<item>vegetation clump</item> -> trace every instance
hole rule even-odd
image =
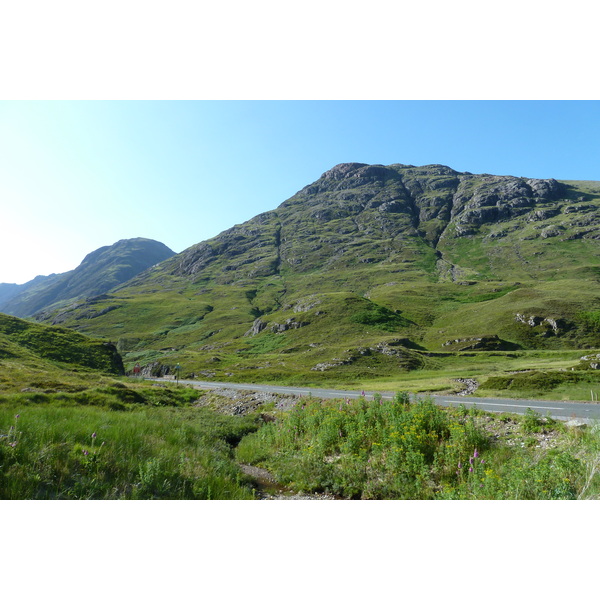
[[[370,326],[383,331],[393,332],[410,324],[410,322],[399,314],[383,306],[374,303],[370,303],[366,307],[354,313],[351,317],[351,321],[358,324]]]
[[[497,443],[476,420],[477,411],[442,409],[426,399],[409,405],[403,395],[399,393],[393,401],[309,400],[297,405],[289,414],[244,438],[236,451],[239,460],[268,468],[282,484],[302,492],[324,492],[351,499],[576,499],[585,485],[586,459],[576,457],[565,447],[541,451],[528,443],[512,446]],[[523,428],[524,433],[539,431],[541,421],[535,416],[526,415]],[[591,435],[592,445],[597,444],[596,435]],[[552,423],[545,421],[545,427],[553,427]]]

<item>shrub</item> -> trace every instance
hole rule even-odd
[[[541,431],[542,427],[542,422],[539,414],[532,409],[527,407],[524,417],[522,421],[521,426],[524,432],[529,433],[536,433]]]
[[[367,308],[355,312],[349,319],[355,323],[372,327],[385,331],[392,332],[411,323],[405,318],[385,307],[372,303]]]
[[[405,405],[406,406],[410,404],[410,398],[408,393],[406,392],[401,392],[399,391],[395,393],[394,398],[394,402],[401,405]]]

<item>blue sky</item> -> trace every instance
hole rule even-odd
[[[37,275],[74,269],[87,253],[123,238],[146,237],[159,240],[177,252],[276,206],[340,162],[425,164],[440,163],[461,171],[562,179],[600,180],[600,101],[340,101],[0,101],[0,196],[3,208],[3,234],[0,241],[1,256],[0,281],[22,283]]]

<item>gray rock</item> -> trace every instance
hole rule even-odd
[[[584,421],[580,419],[572,419],[566,422],[565,421],[565,426],[575,428],[583,428],[587,427],[587,423]]]
[[[263,321],[259,318],[257,318],[253,323],[252,327],[243,335],[246,336],[252,336],[256,335],[262,331],[267,325],[267,323]]]
[[[304,321],[296,321],[293,317],[287,319],[284,324],[274,323],[271,326],[271,331],[275,333],[279,333],[284,332],[291,329],[297,329],[308,325],[311,323]]]

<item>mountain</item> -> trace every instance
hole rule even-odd
[[[37,276],[33,279],[23,284],[3,283],[0,284],[0,309],[11,301],[14,297],[21,296],[26,297],[26,292],[31,289],[42,289],[47,284],[56,278],[61,276],[56,274],[52,274],[47,276],[41,275]]]
[[[116,341],[129,366],[138,361],[154,372],[164,372],[179,361],[186,372],[200,377],[317,382],[331,379],[355,381],[417,369],[438,369],[458,353],[507,353],[519,350],[562,350],[600,347],[600,182],[555,180],[458,172],[446,166],[376,165],[349,163],[334,167],[279,206],[172,257],[105,295],[46,313],[45,320]]]
[[[9,283],[0,283],[0,305],[5,302],[9,301],[14,295],[18,294],[21,286],[19,284]]]
[[[102,247],[87,255],[76,269],[59,275],[39,276],[15,289],[13,284],[1,284],[0,295],[4,290],[4,296],[0,296],[0,312],[22,317],[28,317],[57,303],[64,303],[75,299],[97,296],[130,279],[141,272],[174,255],[173,251],[160,242],[142,238],[119,240],[111,246]]]

